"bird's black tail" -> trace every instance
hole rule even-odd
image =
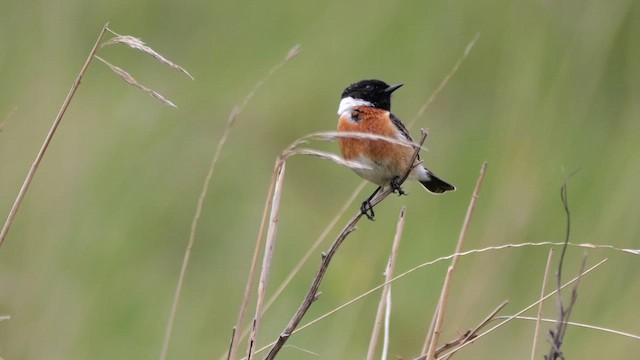
[[[430,180],[419,181],[423,187],[428,191],[434,194],[441,194],[448,191],[455,191],[456,187],[439,178],[432,173],[429,173]]]

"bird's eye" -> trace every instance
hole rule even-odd
[[[374,89],[373,85],[369,84],[370,85],[366,85],[365,89],[370,91]]]

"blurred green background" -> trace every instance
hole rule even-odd
[[[408,122],[448,72],[476,33],[482,34],[471,54],[412,131],[428,126],[426,165],[458,187],[458,192],[438,197],[427,195],[415,184],[405,186],[410,197],[389,197],[377,210],[376,222],[363,221],[338,253],[305,323],[381,282],[401,204],[407,206],[407,221],[396,272],[452,252],[482,160],[490,164],[466,249],[520,242],[563,241],[565,222],[558,191],[566,175],[580,167],[568,186],[573,219],[572,240],[640,249],[640,45],[640,1],[588,1],[299,1],[254,3],[230,1],[0,1],[0,120],[15,111],[0,133],[0,212],[3,222],[49,126],[105,21],[116,33],[138,36],[156,50],[190,70],[195,82],[124,46],[107,47],[99,54],[178,104],[176,111],[124,83],[99,61],[92,64],[40,168],[0,254],[0,314],[12,317],[0,323],[0,357],[7,359],[157,359],[199,191],[229,113],[294,44],[302,43],[302,52],[263,86],[240,116],[223,151],[204,208],[169,351],[170,359],[216,359],[224,353],[236,318],[275,158],[289,143],[308,133],[335,129],[339,94],[351,82],[369,77],[406,85],[394,95],[393,112]],[[511,301],[504,314],[514,313],[538,298],[548,247],[497,251],[462,258],[452,287],[442,340],[447,341],[475,325],[504,299]],[[282,202],[279,235],[268,292],[275,289],[361,181],[351,171],[326,161],[302,157],[289,160]],[[590,250],[588,265],[609,257],[608,262],[582,281],[572,320],[640,334],[638,257],[607,250]],[[357,359],[365,356],[378,299],[379,292],[292,338],[289,343],[320,355],[312,355],[288,346],[280,359]],[[394,284],[390,352],[407,360],[419,353],[448,264],[442,263],[420,271]],[[568,359],[637,358],[640,343],[628,338],[570,327],[563,347]],[[515,321],[456,355],[456,359],[529,358],[534,323]],[[258,346],[274,340],[299,304],[320,259],[318,252],[264,318]],[[565,278],[575,275],[585,250],[569,248]],[[549,348],[543,327],[538,359]],[[544,315],[555,318],[555,304],[547,301]],[[336,143],[313,145],[337,153]],[[361,202],[375,187],[370,184],[358,198]],[[340,224],[357,211],[355,203]]]

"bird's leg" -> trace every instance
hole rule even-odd
[[[373,221],[374,219],[375,214],[373,210],[373,205],[372,207],[371,201],[380,190],[381,190],[382,186],[379,186],[361,205],[360,209],[362,214],[366,216],[368,219]]]
[[[402,188],[400,182],[399,184],[400,178],[399,176],[395,176],[390,182],[390,186],[393,192],[397,192],[398,194],[398,196],[405,195],[407,195],[406,194]]]

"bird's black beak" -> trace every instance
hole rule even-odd
[[[385,93],[390,94],[396,90],[404,85],[405,84],[399,83],[401,84],[390,85],[392,86],[387,87],[384,91]]]

